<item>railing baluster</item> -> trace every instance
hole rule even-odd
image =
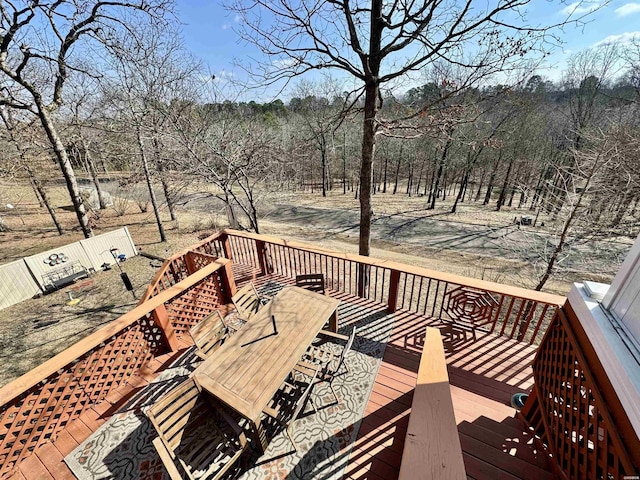
[[[440,299],[440,307],[439,311],[438,318],[442,318],[442,314],[444,309],[444,297],[447,293],[449,285],[449,283],[448,282],[444,282],[443,296]]]
[[[510,297],[509,308],[508,306],[507,312],[504,318],[502,326],[500,333],[500,336],[503,336],[509,321],[509,320],[513,307],[516,297]]]
[[[541,314],[539,317],[531,337],[529,344],[531,344],[535,343],[535,340],[547,314],[549,308],[549,304],[545,304]]]
[[[432,305],[431,314],[430,316],[433,318],[435,314],[435,312],[437,301],[438,295],[440,288],[440,283],[442,283],[438,280],[436,280],[436,290],[434,296],[434,300]]]
[[[495,314],[493,319],[492,324],[490,331],[490,333],[494,333],[496,327],[499,320],[500,314],[501,313],[504,301],[505,295],[500,295],[500,300],[498,306],[495,310]]]
[[[517,313],[513,323],[509,337],[511,339],[514,337],[516,329],[519,328],[524,309],[527,302],[523,299],[519,299],[520,301],[520,306]]]

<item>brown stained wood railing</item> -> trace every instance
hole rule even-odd
[[[427,327],[423,347],[409,418],[398,480],[462,480],[467,478],[465,470],[462,450],[456,422],[443,343],[439,329]]]
[[[158,294],[167,288],[176,284],[198,269],[212,262],[217,258],[222,258],[226,257],[222,243],[218,238],[221,235],[214,235],[195,245],[174,254],[166,260],[163,263],[142,296],[138,304],[139,305],[143,303],[150,298]]]
[[[155,356],[178,348],[177,339],[182,333],[221,305],[230,301],[229,295],[236,288],[231,273],[231,261],[220,259],[204,266],[191,275],[160,293],[14,381],[0,388],[0,478],[18,462],[40,445],[51,439],[68,424],[120,386],[136,371],[145,365]]]
[[[638,474],[637,463],[640,459],[640,443],[635,435],[621,436],[621,426],[614,421],[614,414],[625,419],[623,410],[615,409],[615,402],[606,400],[600,386],[608,380],[598,377],[593,364],[598,364],[598,358],[586,358],[587,346],[581,344],[563,308],[558,310],[540,346],[533,364],[534,388],[521,413],[523,418],[534,430],[552,455],[561,478],[570,479],[611,479],[634,478]],[[634,466],[632,452],[637,458]]]
[[[299,243],[267,236],[229,230],[225,230],[223,235],[214,238],[224,244],[227,258],[233,258],[234,262],[254,267],[264,274],[274,274],[292,278],[299,274],[324,273],[326,288],[387,304],[389,311],[400,309],[464,325],[531,344],[539,343],[556,310],[564,301],[564,297],[436,271],[368,257],[334,252]]]

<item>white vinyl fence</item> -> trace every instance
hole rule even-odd
[[[111,265],[115,263],[111,250],[115,248],[118,254],[124,254],[128,258],[133,257],[138,253],[127,227],[76,242],[28,257],[0,266],[0,310],[7,307],[46,291],[47,280],[64,268],[70,269],[74,266],[88,272],[98,271],[105,262]],[[61,262],[55,264],[55,257],[64,258]]]

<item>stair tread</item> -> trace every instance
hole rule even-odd
[[[545,470],[549,469],[548,458],[545,452],[536,452],[534,445],[530,444],[532,437],[525,434],[517,435],[503,435],[497,432],[492,428],[487,428],[471,423],[465,421],[458,425],[459,432],[483,442],[508,454]],[[511,452],[515,448],[515,455]],[[497,421],[494,425],[500,425]]]
[[[549,480],[553,479],[553,475],[544,469],[513,456],[503,451],[474,438],[461,433],[459,436],[463,452],[480,459],[523,480]]]
[[[486,429],[493,431],[502,435],[517,436],[521,435],[525,430],[524,425],[522,425],[522,428],[517,428],[512,425],[514,424],[507,423],[503,420],[499,423],[492,419],[484,416],[478,418],[472,423]]]
[[[467,476],[475,480],[482,480],[486,479],[497,480],[520,480],[518,477],[502,470],[482,460],[463,452],[463,459]]]

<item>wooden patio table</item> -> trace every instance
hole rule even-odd
[[[339,300],[296,287],[290,287],[282,290],[266,305],[261,308],[251,320],[226,341],[222,347],[200,365],[194,372],[197,382],[207,391],[249,420],[254,426],[259,446],[264,451],[267,445],[260,420],[262,412],[308,347],[328,320],[330,330],[337,331]],[[275,335],[271,317],[274,316],[277,330]]]

